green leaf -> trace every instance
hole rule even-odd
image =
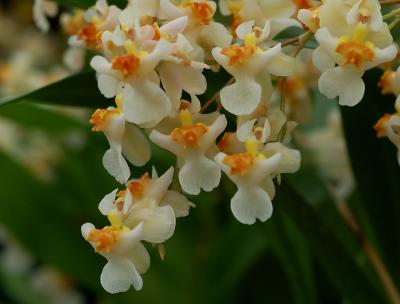
[[[93,6],[96,2],[96,0],[55,0],[58,4],[67,6],[72,7],[76,7],[85,9],[86,8]],[[127,0],[109,0],[107,1],[109,5],[113,4],[119,6],[117,7],[124,8],[127,4]]]
[[[384,261],[396,282],[400,286],[400,273],[396,270],[400,269],[400,245],[400,220],[400,189],[399,185],[400,175],[400,167],[396,158],[396,148],[386,139],[378,139],[373,128],[374,124],[386,113],[394,113],[394,96],[382,96],[377,86],[381,72],[374,70],[367,73],[365,78],[366,84],[366,90],[364,100],[354,107],[350,108],[345,107],[341,108],[345,133],[350,157],[360,197],[363,203],[358,205],[358,210],[354,211],[357,215],[367,213],[367,219],[363,222],[370,222],[376,237],[372,238],[378,240],[377,247]]]
[[[12,120],[25,127],[32,128],[40,128],[52,133],[56,133],[70,131],[73,129],[85,129],[87,126],[71,116],[68,116],[53,109],[49,109],[32,104],[28,101],[15,104],[11,103],[0,107],[0,116]]]
[[[0,151],[0,165],[2,169],[0,173],[0,221],[39,261],[56,267],[86,286],[96,290],[98,286],[97,279],[95,280],[101,269],[101,258],[93,254],[92,248],[82,239],[79,229],[84,220],[80,214],[66,213],[66,207],[72,203],[79,204],[83,203],[67,201],[56,191],[39,180],[11,158]]]
[[[86,72],[71,76],[47,86],[23,95],[15,97],[7,97],[0,100],[0,105],[3,105],[23,101],[35,102],[43,104],[74,106],[92,108],[105,108],[113,104],[112,100],[108,100],[100,94],[97,84],[96,77],[94,72]]]
[[[353,303],[384,303],[382,290],[378,287],[376,278],[370,276],[370,266],[366,261],[365,257],[353,234],[340,217],[333,201],[321,181],[309,167],[307,171],[303,169],[299,173],[290,175],[284,181],[278,192],[278,196],[275,200],[275,205],[283,208],[304,236],[314,257],[319,263],[324,271],[331,280],[344,300],[348,300]]]

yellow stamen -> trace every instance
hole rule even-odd
[[[251,154],[253,153],[242,153],[229,156],[226,156],[223,161],[224,164],[228,165],[231,169],[230,173],[231,175],[235,175],[239,174],[243,176],[247,175],[250,169],[253,165],[255,161],[255,155]]]
[[[115,244],[118,242],[119,238],[120,230],[113,227],[108,226],[100,230],[101,229],[93,229],[89,234],[87,238],[88,241],[95,243],[95,248],[96,252],[102,252],[110,253]]]

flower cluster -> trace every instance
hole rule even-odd
[[[113,100],[108,108],[95,110],[90,121],[95,132],[103,132],[110,145],[103,158],[104,168],[125,188],[108,193],[99,204],[100,213],[108,217],[110,224],[101,230],[88,223],[82,226],[83,237],[108,261],[101,275],[101,284],[110,293],[126,291],[132,284],[137,291],[143,286],[141,275],[150,267],[150,257],[142,242],[158,245],[162,253],[163,244],[173,235],[177,217],[187,216],[192,205],[184,195],[197,195],[202,191],[211,191],[220,185],[223,172],[238,188],[231,200],[231,209],[235,219],[244,224],[254,224],[258,218],[263,223],[271,217],[273,209],[272,201],[283,173],[295,173],[300,167],[301,156],[299,151],[289,146],[297,122],[308,121],[310,104],[308,96],[310,73],[309,58],[321,73],[317,88],[329,98],[338,98],[340,105],[354,106],[361,101],[366,87],[362,79],[364,72],[394,59],[397,53],[388,24],[384,22],[378,0],[327,0],[323,1],[297,0],[219,0],[220,13],[232,21],[229,25],[218,22],[217,2],[201,0],[130,0],[125,8],[110,5],[104,0],[98,0],[95,6],[85,12],[79,11],[62,17],[63,28],[70,34],[69,44],[76,50],[90,49],[96,53],[89,64],[96,72],[99,90],[105,97]],[[147,174],[135,179],[130,169],[148,164],[152,151],[150,142],[176,155],[176,166],[159,177],[154,169],[151,177]],[[396,102],[398,114],[387,116],[377,124],[378,135],[387,136],[400,148],[400,105]],[[217,73],[223,69],[232,77],[209,101],[200,102],[211,85],[205,75],[206,70]],[[400,71],[385,73],[382,83],[383,92],[400,95]],[[281,43],[278,34],[290,27],[303,28],[307,31],[292,41]],[[319,46],[312,51],[304,49],[314,35]],[[175,178],[183,193],[168,190]],[[37,1],[42,8],[46,1]]]

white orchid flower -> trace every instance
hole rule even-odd
[[[91,60],[91,65],[96,71],[98,75],[98,84],[100,90],[104,96],[110,98],[122,92],[123,99],[124,113],[127,120],[140,126],[153,127],[171,112],[171,102],[167,95],[159,86],[159,78],[155,71],[156,66],[170,53],[172,45],[164,39],[160,39],[151,51],[138,50],[132,41],[128,41],[125,45],[125,52],[121,55],[115,56],[111,61],[104,57],[100,56],[96,56]]]
[[[147,173],[139,179],[133,180],[127,183],[127,187],[124,191],[118,192],[118,188],[105,196],[99,205],[99,209],[103,215],[111,216],[116,221],[121,222],[123,226],[134,227],[141,222],[143,223],[143,234],[142,239],[155,244],[163,243],[172,236],[175,228],[175,218],[189,215],[189,208],[194,205],[188,201],[186,197],[179,193],[168,189],[173,179],[173,168],[171,168],[159,178],[154,173],[151,179]]]
[[[221,152],[214,158],[220,167],[235,184],[238,189],[236,193],[231,200],[231,209],[236,219],[243,224],[254,224],[257,219],[264,222],[271,217],[273,208],[270,195],[266,187],[270,187],[272,180],[271,176],[278,168],[281,157],[280,152],[269,158],[266,158],[260,155],[255,155],[249,152],[242,153],[229,156]]]
[[[144,134],[135,126],[126,122],[125,116],[121,104],[120,97],[116,97],[118,108],[111,107],[107,109],[100,110],[96,110],[92,117],[90,122],[93,124],[93,131],[104,133],[108,140],[111,148],[105,152],[103,159],[103,164],[107,171],[121,183],[125,183],[128,179],[130,175],[130,170],[125,158],[135,166],[143,166],[149,161],[151,154],[150,144]]]
[[[235,83],[226,87],[221,90],[221,102],[224,108],[235,115],[245,115],[250,114],[255,111],[262,100],[262,97],[269,99],[272,93],[272,86],[270,76],[272,74],[279,76],[288,76],[293,73],[294,65],[294,59],[282,53],[280,43],[272,48],[264,50],[256,46],[257,40],[255,33],[242,33],[240,30],[239,35],[245,35],[244,40],[244,45],[231,45],[224,49],[218,48],[214,48],[212,52],[216,61],[224,67],[235,79]]]
[[[192,115],[188,110],[182,110],[181,115],[182,127],[174,129],[168,136],[154,130],[150,135],[150,139],[156,144],[168,150],[177,156],[180,169],[179,176],[179,180],[182,187],[186,193],[195,195],[199,194],[201,190],[210,191],[217,187],[219,183],[221,174],[219,167],[212,160],[207,157],[207,153],[215,146],[215,142],[218,136],[223,132],[227,125],[227,121],[224,115],[220,115],[210,126],[200,123],[193,124]]]
[[[369,41],[365,40],[367,29],[365,25],[360,23],[355,27],[353,37],[343,36],[338,38],[331,35],[327,28],[323,28],[317,31],[315,36],[320,45],[313,53],[313,61],[316,67],[323,72],[319,81],[319,88],[321,92],[329,98],[339,97],[339,104],[349,106],[353,106],[360,102],[364,94],[365,88],[365,84],[361,78],[364,72],[377,66],[382,63],[390,61],[396,57],[397,49],[393,44],[383,49],[377,48],[374,44]]]
[[[81,229],[83,237],[94,247],[96,251],[107,259],[107,263],[104,267],[101,274],[100,280],[103,287],[106,291],[113,294],[127,291],[132,286],[137,290],[142,290],[143,282],[141,275],[147,271],[150,265],[150,257],[145,247],[141,244],[143,229],[143,223],[139,223],[133,230],[126,227],[112,226],[108,226],[102,229],[96,229],[92,224],[88,223],[83,225]]]

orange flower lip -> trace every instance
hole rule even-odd
[[[242,64],[256,52],[256,46],[242,46],[232,45],[225,48],[221,51],[221,53],[229,58],[229,65]]]
[[[145,190],[145,188],[148,183],[150,179],[149,174],[147,173],[145,173],[139,180],[129,183],[128,187],[133,197],[137,199],[141,197],[142,197],[143,194]]]
[[[247,153],[242,153],[229,156],[226,156],[223,161],[224,164],[229,166],[231,169],[230,175],[235,175],[239,174],[243,176],[247,175],[250,169],[253,165],[255,160],[255,156],[251,153],[245,152]]]
[[[134,54],[125,54],[127,55],[118,56],[113,59],[112,63],[112,67],[114,70],[118,70],[122,72],[123,73],[125,78],[129,77],[129,76],[137,74],[137,72],[140,66],[140,58]]]
[[[119,239],[119,230],[112,227],[106,227],[103,229],[93,229],[89,234],[87,238],[88,241],[96,243],[95,244],[96,248],[96,252],[103,252],[110,253],[112,249],[115,244]]]
[[[202,25],[206,25],[210,24],[214,14],[213,8],[207,3],[201,3],[195,2],[190,4],[193,14],[193,16],[197,19],[199,24]]]
[[[92,131],[97,132],[102,132],[106,130],[108,126],[109,120],[113,115],[117,115],[120,111],[117,109],[107,110],[109,109],[97,109],[92,116],[90,120],[90,122],[93,126]]]
[[[170,135],[172,139],[173,140],[182,144],[185,148],[192,147],[200,146],[200,140],[203,135],[208,131],[208,127],[203,124],[199,123],[197,124],[188,126],[180,128],[175,128]]]
[[[387,124],[391,118],[393,116],[390,114],[386,114],[374,125],[374,129],[375,129],[377,133],[377,137],[385,137],[387,133]]]
[[[369,43],[353,40],[349,40],[340,42],[335,51],[344,56],[346,60],[345,64],[355,64],[359,69],[364,61],[371,61],[375,58],[375,53],[372,47],[367,44]]]

